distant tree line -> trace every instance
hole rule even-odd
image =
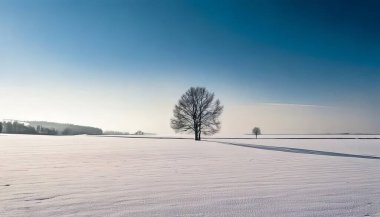
[[[104,130],[103,135],[129,135],[130,133],[129,132],[125,132],[113,131],[105,131]]]
[[[36,127],[40,126],[42,127],[56,130],[58,135],[79,135],[83,134],[92,135],[102,135],[103,131],[99,128],[92,127],[88,126],[83,126],[71,124],[60,123],[41,121],[30,121],[28,122],[31,126]]]
[[[31,126],[27,125],[23,124],[25,123],[20,123],[16,121],[12,121],[7,122],[2,122],[1,132],[11,134],[38,134],[35,128]]]
[[[92,135],[102,135],[102,133],[103,133],[101,129],[90,127],[86,127],[74,125],[70,125],[72,126],[67,127],[62,131],[62,135],[79,135],[83,134]]]
[[[31,121],[26,123],[22,123],[17,121],[5,121],[0,123],[0,132],[4,133],[13,134],[29,134],[52,135],[79,135],[83,134],[92,135],[99,135],[104,134],[102,130],[98,128],[92,127],[75,125],[71,124],[65,124],[49,122]]]
[[[58,133],[58,131],[54,128],[48,128],[38,125],[36,128],[37,133],[43,135],[57,135]]]
[[[147,133],[140,130],[139,130],[134,133],[125,132],[115,131],[106,131],[102,134],[105,135],[155,135],[151,133]]]

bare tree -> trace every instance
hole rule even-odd
[[[260,135],[261,135],[261,129],[258,127],[254,127],[252,131],[252,133],[256,135],[256,138],[257,140],[257,136]]]
[[[220,129],[221,124],[218,118],[221,114],[223,110],[223,106],[221,106],[219,99],[214,100],[214,93],[211,93],[203,87],[192,87],[187,90],[185,94],[182,95],[178,102],[175,106],[173,112],[175,117],[171,119],[171,126],[175,131],[176,133],[180,132],[193,133],[195,134],[195,140],[201,140],[201,134],[206,135],[211,135],[217,133]]]

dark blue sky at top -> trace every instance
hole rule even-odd
[[[297,103],[331,105],[342,102],[364,103],[376,109],[379,105],[380,67],[380,1],[292,0],[235,1],[173,0],[150,1],[140,0],[121,1],[75,0],[35,1],[7,0],[0,2],[0,26],[11,36],[0,41],[3,51],[9,54],[15,62],[17,58],[23,59],[23,47],[40,51],[64,65],[81,69],[81,73],[68,72],[68,77],[73,76],[79,79],[84,79],[89,76],[108,76],[116,79],[126,79],[148,76],[152,78],[166,78],[168,84],[173,76],[195,85],[216,84],[239,93],[247,99],[258,98],[263,101],[286,103]]]

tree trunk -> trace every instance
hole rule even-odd
[[[198,135],[198,128],[196,123],[194,123],[194,128],[195,140],[198,141],[199,140]]]
[[[199,123],[197,130],[198,128],[198,140],[201,140],[201,123]]]

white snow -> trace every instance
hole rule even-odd
[[[380,140],[364,139],[258,139],[209,139],[199,142],[186,139],[153,139],[80,136],[56,137],[50,136],[0,135],[0,216],[166,216],[248,216],[321,217],[380,216],[380,157]]]

